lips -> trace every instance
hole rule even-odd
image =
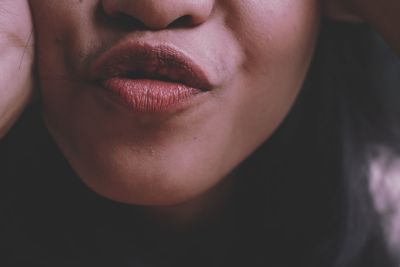
[[[100,84],[102,88],[112,94],[112,97],[131,109],[131,111],[148,113],[173,111],[185,107],[190,106],[192,100],[197,96],[211,90],[211,85],[204,71],[189,56],[172,46],[163,44],[154,46],[144,43],[140,43],[133,41],[127,41],[112,48],[100,56],[94,63],[90,71],[93,78]]]

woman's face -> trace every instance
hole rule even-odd
[[[140,205],[171,205],[185,202],[202,195],[217,184],[269,137],[288,113],[304,81],[313,52],[319,24],[319,0],[270,0],[266,1],[218,0],[134,0],[89,0],[73,1],[31,0],[37,35],[37,48],[44,114],[46,125],[73,168],[87,185],[100,194],[114,200]]]

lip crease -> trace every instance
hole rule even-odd
[[[146,43],[129,40],[119,44],[102,54],[93,64],[90,69],[90,76],[115,99],[128,107],[131,111],[141,113],[162,113],[180,110],[191,106],[196,97],[205,93],[211,90],[212,86],[202,68],[198,65],[187,55],[173,46],[166,44],[151,45]]]

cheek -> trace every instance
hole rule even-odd
[[[49,0],[32,0],[31,4],[34,22],[36,26],[37,40],[37,45],[39,52],[39,56],[45,58],[45,60],[38,60],[42,69],[49,72],[54,72],[54,65],[59,65],[60,69],[64,62],[55,62],[46,59],[48,54],[56,54],[70,65],[71,60],[76,58],[78,54],[83,53],[82,48],[75,48],[73,44],[78,43],[91,37],[95,32],[91,25],[81,18],[87,18],[95,6],[96,1],[80,1],[80,5],[76,3],[79,1],[60,1],[56,3]],[[72,67],[68,65],[64,67]]]
[[[77,66],[82,66],[83,56],[88,48],[93,42],[87,42],[86,39],[92,39],[96,32],[92,25],[82,18],[88,18],[96,6],[97,1],[66,1],[38,0],[32,0],[31,4],[34,22],[36,26],[37,42],[37,57],[42,103],[44,110],[52,110],[45,114],[47,120],[50,118],[55,121],[67,120],[71,114],[65,114],[67,110],[76,108],[77,104],[74,100],[73,96],[83,94],[78,88],[80,78],[76,72]],[[82,43],[88,44],[84,47],[78,45]]]
[[[255,144],[267,139],[278,126],[287,114],[303,84],[312,57],[319,28],[320,11],[318,1],[314,0],[299,1],[295,0],[270,1],[270,9],[255,8],[257,6],[248,6],[245,14],[252,14],[241,19],[241,23],[233,24],[232,29],[237,35],[245,54],[245,60],[241,67],[241,74],[237,78],[232,86],[241,87],[236,90],[234,114],[240,140],[254,140]]]
[[[261,8],[256,5],[249,7],[245,14],[249,14],[242,19],[240,24],[235,25],[238,38],[242,42],[246,55],[247,61],[243,66],[250,71],[263,71],[267,73],[273,72],[276,68],[284,64],[292,69],[302,69],[301,67],[307,64],[312,53],[318,29],[320,16],[320,10],[319,1],[315,0],[280,0],[278,1],[270,1],[267,8]]]

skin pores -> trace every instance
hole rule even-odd
[[[216,185],[268,138],[286,116],[303,84],[313,52],[318,30],[320,13],[318,0],[286,0],[254,1],[226,0],[176,1],[172,0],[102,1],[92,0],[74,1],[31,0],[36,29],[40,81],[46,125],[72,167],[86,184],[101,195],[117,201],[143,205],[173,205],[189,201],[203,195]],[[213,88],[186,109],[170,114],[153,114],[135,113],[113,100],[89,74],[91,67],[98,58],[124,40],[156,46],[162,44],[173,47],[189,56],[206,74]]]

